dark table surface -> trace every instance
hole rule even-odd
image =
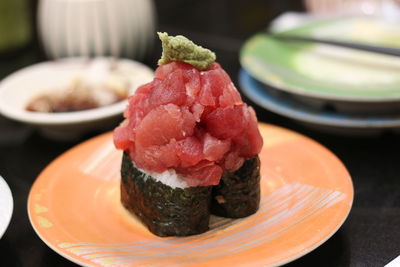
[[[305,128],[295,122],[267,111],[246,100],[255,107],[260,121],[279,125],[301,133],[314,139],[328,148],[340,158],[348,169],[353,179],[355,194],[353,207],[348,218],[340,229],[329,240],[307,255],[286,266],[383,266],[400,254],[400,146],[399,137],[388,133],[373,137],[341,136],[316,131]],[[30,224],[27,213],[27,198],[32,185],[40,171],[56,157],[73,146],[97,134],[93,133],[71,142],[60,142],[49,140],[41,136],[31,127],[12,121],[0,116],[0,173],[10,186],[14,199],[14,213],[9,227],[0,241],[0,266],[77,266],[49,249],[35,233]],[[253,33],[263,29],[269,20],[281,12],[287,10],[302,10],[302,5],[288,1],[217,1],[190,1],[184,0],[164,1],[156,1],[159,18],[159,30],[175,34],[183,34],[218,53],[218,60],[236,82],[239,69],[238,52],[244,40]],[[45,59],[34,44],[10,58],[0,60],[0,78],[19,68]],[[200,16],[177,15],[193,9],[197,9],[208,14],[207,22],[202,21]],[[153,67],[161,50],[156,46],[152,54],[144,62]],[[218,4],[219,11],[211,8]],[[221,13],[222,8],[227,11]]]

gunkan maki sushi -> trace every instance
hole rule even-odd
[[[152,233],[161,236],[183,236],[202,233],[208,230],[209,217],[211,212],[221,216],[232,217],[245,217],[257,211],[260,198],[260,162],[257,156],[261,149],[263,142],[257,126],[257,120],[254,110],[243,102],[236,88],[227,74],[215,60],[215,54],[209,50],[195,44],[183,36],[169,36],[165,33],[158,33],[162,42],[163,52],[153,81],[138,88],[133,96],[129,97],[129,104],[124,113],[125,120],[114,131],[114,143],[117,148],[124,151],[121,169],[121,202],[128,210],[137,215]]]

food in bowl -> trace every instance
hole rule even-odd
[[[118,62],[112,62],[97,59],[89,63],[88,67],[83,71],[71,79],[69,83],[65,86],[59,86],[59,88],[52,88],[41,94],[33,98],[26,107],[26,111],[39,112],[68,112],[85,110],[97,108],[103,106],[114,104],[127,98],[129,94],[129,90],[131,85],[128,76],[135,73],[119,67]]]
[[[71,140],[76,139],[89,132],[105,131],[114,128],[116,123],[118,123],[127,103],[126,99],[115,103],[91,109],[73,112],[32,112],[25,110],[30,102],[40,96],[48,94],[62,94],[63,90],[68,87],[77,77],[83,77],[85,83],[92,85],[100,84],[115,70],[129,80],[129,95],[133,94],[139,85],[153,80],[155,71],[142,63],[127,59],[117,59],[104,57],[91,59],[80,57],[78,58],[67,58],[35,64],[16,71],[5,78],[0,83],[0,112],[2,116],[33,126],[43,135],[49,138],[59,140]]]
[[[208,230],[210,213],[233,218],[249,216],[258,210],[260,198],[260,161],[258,157],[263,141],[258,129],[256,115],[253,109],[245,104],[228,75],[216,61],[215,54],[209,50],[196,45],[183,36],[169,36],[165,33],[159,33],[163,48],[163,53],[153,81],[141,86],[129,100],[129,104],[124,113],[125,120],[114,131],[114,143],[117,148],[124,151],[121,169],[121,201],[124,207],[139,217],[151,232],[159,236],[184,236],[203,233]]]

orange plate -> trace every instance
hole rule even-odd
[[[262,195],[260,210],[254,215],[241,219],[231,219],[212,217],[209,231],[203,234],[187,237],[177,237],[161,238],[153,235],[134,217],[124,210],[119,201],[119,189],[121,152],[114,149],[111,133],[101,135],[77,146],[60,156],[43,171],[34,184],[29,195],[28,206],[29,217],[36,232],[47,245],[63,256],[78,264],[88,266],[248,266],[265,266],[285,264],[309,252],[324,242],[342,225],[350,210],[353,198],[353,189],[350,176],[343,164],[328,150],[314,141],[294,132],[271,125],[260,124],[260,129],[264,139],[264,147],[260,154],[262,165],[261,169],[262,177],[261,181]]]

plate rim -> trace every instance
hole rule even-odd
[[[7,230],[11,222],[12,216],[14,212],[14,201],[13,197],[12,192],[9,186],[3,177],[0,174],[0,190],[3,189],[6,193],[4,199],[8,199],[6,200],[10,203],[9,207],[10,211],[5,220],[6,222],[4,225],[4,229],[0,229],[0,239],[1,239]]]
[[[304,139],[312,142],[320,148],[324,150],[331,155],[346,172],[346,177],[344,178],[349,184],[351,195],[349,195],[348,201],[345,212],[337,225],[332,229],[330,233],[310,247],[300,252],[293,256],[275,263],[264,266],[280,266],[291,262],[311,252],[320,246],[332,237],[343,225],[348,218],[353,206],[354,200],[354,186],[351,175],[346,167],[339,157],[328,148],[317,141],[303,134],[277,125],[262,122],[258,124],[263,127],[270,126],[289,132],[294,133]],[[86,140],[72,147],[52,160],[39,174],[32,185],[28,195],[27,204],[28,218],[35,232],[38,236],[48,247],[61,256],[76,264],[87,267],[93,266],[93,265],[82,262],[67,254],[50,243],[42,236],[33,221],[29,203],[31,202],[33,198],[32,194],[34,185],[39,179],[42,174],[53,162],[62,157],[76,147],[96,139],[110,134],[110,132],[104,133]]]
[[[349,208],[346,214],[343,218],[341,222],[337,225],[337,228],[333,230],[331,234],[327,235],[325,239],[321,239],[320,242],[316,243],[314,247],[311,247],[307,249],[296,257],[294,257],[285,261],[282,261],[274,265],[271,265],[271,267],[276,267],[287,264],[296,260],[306,255],[315,250],[330,239],[334,234],[338,232],[338,231],[343,225],[348,218],[354,203],[354,187],[351,176],[349,173],[349,179],[350,179],[353,190],[352,199],[351,197]]]
[[[48,247],[61,256],[74,263],[81,266],[87,267],[91,267],[90,265],[86,265],[86,263],[80,262],[69,255],[65,253],[61,250],[54,246],[45,239],[40,233],[33,222],[32,221],[31,212],[29,208],[29,204],[31,197],[31,190],[30,190],[27,202],[27,207],[26,207],[28,215],[29,221],[34,231],[38,236]]]
[[[260,81],[253,77],[251,75],[246,69],[242,68],[239,73],[239,84],[244,95],[260,106],[275,113],[293,119],[309,123],[321,125],[344,127],[354,129],[361,129],[368,128],[373,129],[396,128],[400,127],[400,117],[397,119],[388,119],[384,121],[368,121],[368,119],[351,119],[351,115],[345,115],[349,118],[344,119],[332,118],[323,118],[317,114],[317,115],[302,109],[303,115],[301,115],[293,109],[286,107],[280,107],[280,105],[259,96],[262,94],[267,95],[275,100],[274,96],[272,96],[261,86],[265,86]],[[278,100],[277,103],[283,103]],[[355,116],[359,118],[363,116]]]
[[[272,79],[267,78],[270,76],[282,76],[276,74],[276,72],[269,70],[272,67],[265,61],[263,61],[263,64],[268,67],[265,67],[263,73],[269,75],[264,75],[255,71],[255,67],[251,67],[244,59],[249,57],[245,55],[246,53],[248,43],[258,38],[269,38],[266,33],[258,33],[253,35],[248,39],[244,43],[240,49],[239,58],[240,65],[260,81],[267,85],[273,86],[273,87],[286,92],[306,97],[312,97],[320,99],[329,100],[349,101],[363,103],[370,103],[389,102],[400,101],[400,93],[396,96],[387,97],[381,96],[370,96],[364,97],[356,96],[339,94],[324,92],[320,91],[308,90],[301,86],[291,85],[284,81]],[[324,24],[326,23],[320,22],[314,22],[317,24]],[[307,24],[307,28],[312,26],[308,25]],[[292,29],[291,31],[296,29]]]

